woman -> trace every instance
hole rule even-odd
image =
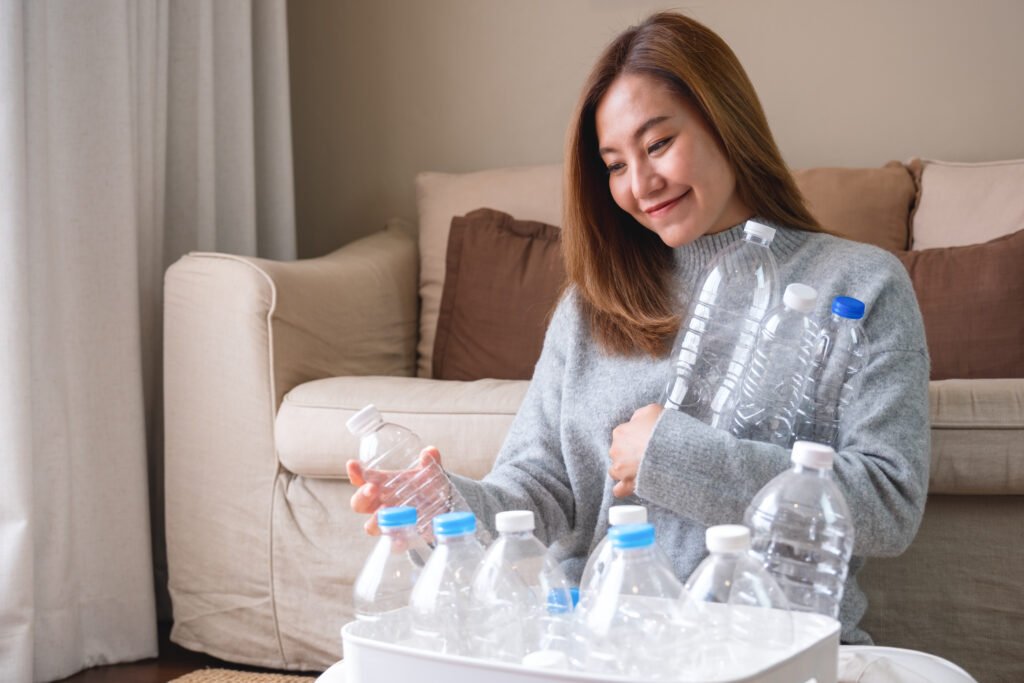
[[[843,643],[868,643],[871,639],[856,627],[867,603],[854,578],[865,556],[899,555],[915,535],[925,502],[928,468],[927,384],[929,368],[922,323],[910,281],[900,262],[882,250],[828,236],[809,213],[775,145],[754,91],[735,55],[718,36],[694,20],[664,12],[623,33],[601,55],[584,89],[567,150],[564,243],[569,286],[551,321],[531,385],[491,473],[481,482],[453,476],[454,483],[485,525],[502,509],[532,509],[539,521],[538,533],[562,559],[568,575],[578,579],[588,554],[605,533],[609,507],[618,502],[644,503],[679,577],[686,579],[704,555],[704,532],[709,525],[741,522],[744,509],[762,485],[789,467],[789,451],[773,445],[736,439],[687,415],[655,404],[670,374],[669,351],[700,270],[719,249],[741,238],[743,222],[752,217],[778,228],[772,246],[782,284],[802,281],[819,289],[821,315],[835,295],[851,295],[866,302],[870,358],[856,402],[845,412],[834,474],[849,502],[856,529],[855,553],[841,611]],[[359,489],[351,501],[354,510],[368,514],[377,508],[377,493],[353,461],[348,472]],[[424,457],[441,457],[431,448]]]

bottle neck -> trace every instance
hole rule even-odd
[[[752,243],[765,248],[770,248],[771,240],[770,238],[766,238],[750,233],[744,233],[744,239],[748,242]]]
[[[823,478],[827,478],[831,476],[831,468],[816,468],[800,464],[794,464],[793,470],[798,473]]]
[[[475,537],[473,532],[468,532],[464,533],[451,535],[437,535],[436,540],[439,545],[454,547],[466,545],[473,541]]]

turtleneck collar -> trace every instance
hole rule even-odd
[[[684,274],[696,276],[717,252],[734,242],[743,238],[743,230],[746,220],[721,232],[704,235],[692,242],[674,249],[677,270]],[[776,228],[776,233],[769,247],[777,260],[784,260],[801,246],[807,238],[807,232],[788,228],[755,216],[750,219]]]

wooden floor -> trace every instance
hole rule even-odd
[[[164,683],[191,672],[207,668],[223,668],[241,671],[273,673],[283,673],[296,675],[301,672],[274,670],[226,662],[210,656],[185,649],[171,642],[169,638],[170,622],[160,622],[158,626],[159,644],[159,657],[138,662],[98,667],[84,670],[57,683]],[[315,672],[300,675],[316,676]]]

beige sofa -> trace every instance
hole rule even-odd
[[[351,585],[371,544],[347,504],[353,489],[344,477],[344,462],[356,454],[356,443],[343,426],[348,417],[369,402],[441,449],[447,468],[475,478],[485,475],[524,394],[527,381],[483,379],[469,382],[430,379],[430,358],[445,272],[447,233],[452,217],[483,206],[557,225],[560,219],[560,168],[554,166],[487,171],[462,175],[424,174],[417,178],[419,233],[394,225],[321,258],[287,263],[209,253],[188,254],[167,271],[165,293],[166,531],[175,643],[231,661],[288,669],[321,670],[342,656],[338,628],[351,618]],[[983,682],[1024,680],[1021,642],[1024,624],[1024,379],[948,379],[930,384],[933,447],[930,497],[921,530],[911,549],[900,558],[869,561],[861,577],[872,603],[864,624],[879,644],[926,650],[961,664]],[[924,219],[941,222],[950,190],[976,170],[945,178],[946,165],[918,165],[908,168],[896,163],[883,169],[818,169],[801,173],[798,181],[822,222],[850,235],[868,224],[871,241],[899,249],[908,245],[910,226],[932,246],[980,242],[1011,230],[985,223],[994,235],[921,226]]]

